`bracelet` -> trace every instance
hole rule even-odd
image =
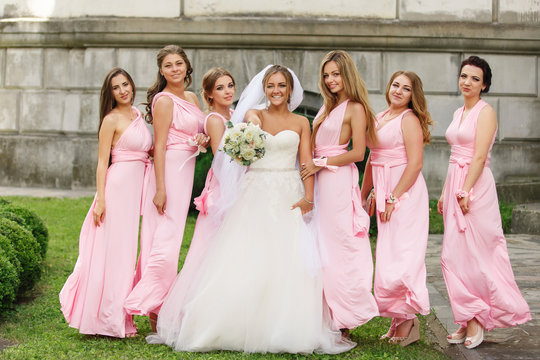
[[[303,196],[303,200],[307,202],[308,204],[312,205],[315,203],[313,202],[308,200],[304,197]]]
[[[469,192],[467,192],[461,189],[460,189],[456,191],[456,197],[459,199],[465,198],[469,196]]]
[[[394,204],[398,202],[398,200],[391,192],[386,199],[386,203],[393,204]]]

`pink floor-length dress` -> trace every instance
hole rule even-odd
[[[137,333],[131,317],[124,309],[124,301],[132,289],[137,252],[139,226],[145,169],[148,162],[148,151],[152,144],[152,137],[141,116],[140,112],[134,108],[137,112],[137,116],[121,136],[111,152],[112,164],[107,170],[105,189],[105,201],[106,209],[103,223],[98,227],[94,226],[93,215],[95,199],[84,221],[79,238],[79,255],[73,272],[67,280],[59,295],[62,311],[70,327],[77,328],[82,334],[98,334],[123,338],[127,334]]]
[[[416,313],[426,315],[430,312],[429,299],[426,283],[425,255],[429,229],[429,201],[427,188],[421,172],[415,182],[400,199],[388,222],[382,223],[378,214],[385,210],[386,198],[393,190],[402,176],[407,164],[407,156],[402,133],[402,117],[412,110],[408,109],[382,127],[377,130],[378,144],[370,146],[373,183],[375,189],[378,231],[376,253],[374,292],[381,316],[396,318],[396,325],[405,320],[414,318]],[[377,124],[382,118],[386,112],[378,115]]]
[[[201,262],[207,252],[208,246],[219,227],[219,223],[216,218],[209,216],[209,212],[213,212],[215,203],[219,197],[219,183],[211,167],[208,172],[204,188],[200,196],[193,200],[199,213],[190,246],[182,268],[176,279],[170,289],[162,308],[169,307],[167,314],[175,313],[183,308],[184,298],[187,293],[190,286],[195,280]],[[218,113],[212,112],[207,115],[204,121],[204,133],[208,134],[206,126],[209,116],[218,116],[225,124],[228,120]]]
[[[481,99],[472,109],[460,125],[464,107],[455,112],[455,116],[446,133],[447,141],[452,145],[443,203],[444,233],[441,263],[455,322],[465,327],[471,318],[476,318],[486,330],[517,325],[531,320],[530,311],[515,282],[507,251],[506,242],[503,232],[494,178],[489,167],[492,147],[495,139],[494,135],[482,173],[472,188],[469,213],[463,215],[456,197],[456,191],[462,189],[474,152],[476,130],[479,113],[488,104]]]
[[[317,189],[316,206],[318,212],[319,238],[324,255],[322,272],[324,297],[331,311],[334,329],[354,328],[365,323],[378,314],[377,304],[372,294],[373,262],[369,238],[369,217],[361,205],[358,168],[352,163],[341,167],[331,167],[320,170],[316,176]],[[348,143],[340,146],[339,141],[343,121],[348,102],[347,100],[333,109],[319,127],[315,141],[315,156],[331,157],[347,152]]]
[[[167,198],[165,213],[161,216],[153,203],[153,198],[156,192],[156,186],[155,175],[152,167],[150,181],[143,205],[143,217],[141,227],[140,252],[135,281],[135,286],[124,305],[128,313],[138,315],[146,315],[152,312],[157,313],[169,289],[177,275],[178,267],[178,259],[191,197],[195,163],[195,157],[188,160],[196,151],[198,147],[189,145],[188,140],[202,130],[204,115],[196,105],[167,92],[160,92],[153,98],[152,107],[160,96],[169,96],[174,102],[173,118],[169,129],[165,157],[165,182]]]

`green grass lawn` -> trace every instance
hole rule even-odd
[[[75,329],[69,328],[61,313],[58,298],[58,294],[74,266],[78,253],[78,237],[81,225],[91,203],[92,198],[72,199],[46,199],[22,197],[10,197],[11,202],[29,207],[37,212],[45,221],[49,229],[50,235],[49,249],[46,257],[43,277],[33,292],[17,304],[15,310],[0,314],[0,338],[16,344],[0,353],[1,359],[174,359],[314,359],[445,359],[444,355],[433,349],[422,337],[422,341],[405,348],[382,343],[377,339],[388,329],[390,319],[376,318],[352,332],[352,339],[360,345],[348,353],[334,356],[325,355],[257,354],[247,354],[222,351],[202,354],[176,352],[164,345],[147,345],[143,337],[151,331],[146,317],[135,317],[140,335],[133,339],[119,339],[82,335]],[[195,222],[195,216],[189,215],[180,258],[182,264],[188,249]],[[421,318],[422,328],[425,324],[425,319]]]

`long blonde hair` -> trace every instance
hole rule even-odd
[[[319,87],[324,103],[324,110],[320,116],[314,120],[314,125],[312,137],[312,144],[314,145],[317,132],[321,124],[336,106],[338,101],[338,95],[331,92],[326,85],[324,79],[324,69],[327,63],[334,61],[338,67],[343,83],[345,93],[347,98],[354,102],[360,103],[364,108],[367,122],[366,135],[368,142],[375,144],[377,140],[375,128],[375,116],[369,104],[367,89],[364,82],[360,76],[352,58],[348,53],[342,50],[335,50],[326,54],[321,63],[319,77]]]
[[[405,76],[412,82],[411,99],[408,104],[408,106],[419,119],[423,134],[423,140],[424,144],[430,143],[430,131],[429,126],[433,126],[433,121],[427,107],[427,105],[423,89],[422,81],[417,74],[411,71],[396,71],[391,77],[387,85],[385,95],[388,105],[390,105],[389,91],[395,78],[401,75]]]

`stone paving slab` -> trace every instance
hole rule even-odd
[[[531,310],[532,321],[512,328],[500,329],[495,329],[485,334],[485,341],[478,348],[471,350],[466,349],[463,345],[452,345],[441,343],[441,348],[446,349],[450,346],[457,348],[461,355],[455,358],[496,360],[501,359],[540,359],[540,235],[511,234],[507,236],[507,246],[516,281]],[[438,320],[448,333],[455,331],[458,327],[454,322],[440,264],[440,257],[442,242],[442,235],[430,235],[426,255],[426,260],[428,287],[430,295],[431,306]]]

